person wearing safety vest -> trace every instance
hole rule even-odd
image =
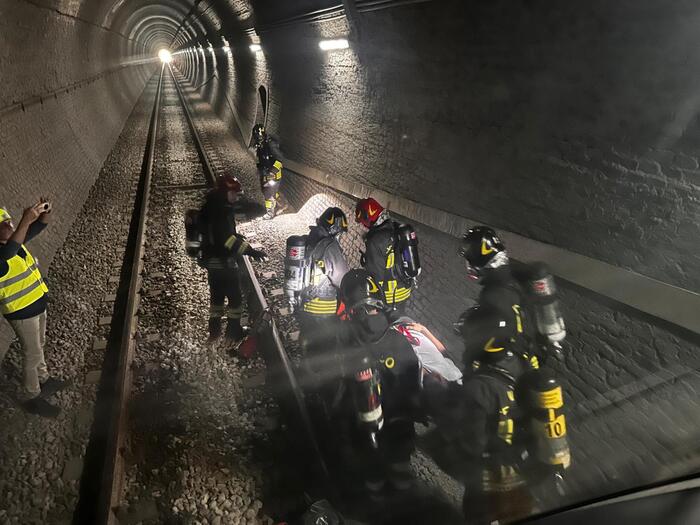
[[[27,412],[47,417],[55,417],[60,413],[60,409],[45,399],[66,387],[69,383],[49,376],[45,361],[43,348],[45,343],[47,295],[48,289],[38,267],[38,263],[24,243],[32,239],[45,229],[51,210],[51,204],[43,197],[39,203],[25,209],[21,219],[16,228],[9,213],[6,208],[0,208],[0,311],[11,325],[19,340],[24,354],[24,379],[25,399],[21,405]]]
[[[358,201],[356,208],[356,221],[368,229],[364,239],[366,248],[361,258],[361,264],[373,277],[381,287],[385,298],[385,304],[396,312],[395,317],[405,313],[405,307],[412,292],[413,283],[406,281],[399,276],[396,271],[395,236],[395,223],[384,208],[374,198],[366,198]]]

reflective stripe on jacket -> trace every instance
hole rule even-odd
[[[366,249],[364,266],[383,290],[386,304],[391,305],[403,302],[409,299],[411,294],[411,285],[399,279],[395,271],[394,232],[394,222],[389,219],[379,225],[373,226],[366,235],[365,240]]]
[[[27,248],[22,244],[22,249],[25,254],[24,258],[18,254],[6,261],[9,270],[0,279],[0,313],[7,315],[23,309],[37,301],[47,293],[48,289],[42,278],[36,262]]]
[[[301,302],[303,311],[310,314],[325,316],[335,316],[338,307],[337,290],[343,277],[349,269],[343,253],[336,238],[328,236],[321,227],[315,226],[311,228],[307,249],[311,262],[310,270],[311,274],[309,286],[301,292]]]

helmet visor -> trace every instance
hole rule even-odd
[[[381,300],[372,298],[366,298],[361,301],[355,305],[351,308],[352,312],[356,314],[375,315],[384,310],[384,304]]]

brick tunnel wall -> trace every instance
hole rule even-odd
[[[55,212],[50,229],[30,244],[32,250],[39,258],[45,274],[55,253],[62,244],[89,191],[145,84],[155,67],[152,63],[127,65],[125,59],[138,60],[139,56],[129,56],[129,47],[123,36],[108,32],[80,18],[26,2],[15,2],[11,15],[0,8],[0,65],[3,87],[0,93],[0,206],[7,206],[18,222],[23,208],[37,201],[42,194],[54,201]],[[0,356],[4,355],[13,334],[7,323],[0,323]]]
[[[698,137],[700,35],[696,31],[700,8],[691,2],[668,3],[644,0],[564,4],[495,2],[479,6],[459,1],[423,4],[358,15],[351,28],[346,20],[288,27],[261,33],[264,53],[250,53],[247,38],[229,37],[234,52],[201,53],[177,63],[230,128],[231,134],[247,144],[253,124],[262,116],[257,88],[265,85],[269,98],[267,130],[279,138],[284,155],[297,162],[442,209],[480,220],[693,290],[700,289],[698,169]],[[570,335],[563,363],[554,363],[564,379],[572,409],[573,441],[599,442],[616,425],[632,428],[641,445],[604,454],[590,448],[579,454],[578,497],[627,488],[684,472],[675,455],[678,441],[657,436],[653,409],[641,410],[634,400],[642,385],[665,384],[679,389],[682,402],[694,407],[698,362],[696,340],[563,282],[562,303]],[[476,296],[477,288],[466,281],[454,238],[417,224],[424,270],[411,307],[414,316],[436,330],[457,354],[461,346],[451,333],[451,324]],[[288,172],[283,191],[297,208],[320,192],[349,212],[354,200],[300,176]],[[318,53],[317,40],[350,35],[351,50],[326,54]],[[362,240],[355,228],[342,244],[354,263]],[[597,414],[615,414],[616,424]]]
[[[700,289],[700,258],[695,247],[700,236],[698,186],[700,179],[698,164],[700,64],[699,6],[687,0],[670,5],[659,0],[573,2],[554,6],[545,2],[453,2],[432,2],[357,15],[353,31],[344,20],[285,27],[260,33],[264,53],[250,53],[247,40],[235,41],[232,61],[217,55],[219,80],[236,82],[227,91],[246,128],[255,120],[258,85],[267,85],[271,98],[268,127],[280,137],[285,154],[299,162],[447,210],[634,270],[667,282],[695,290]],[[349,35],[352,49],[334,53],[319,53],[317,39]],[[213,72],[210,53],[205,54],[209,68],[196,70],[202,82]]]

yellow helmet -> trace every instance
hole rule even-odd
[[[0,222],[4,222],[12,219],[12,218],[8,211],[4,208],[0,207]]]

